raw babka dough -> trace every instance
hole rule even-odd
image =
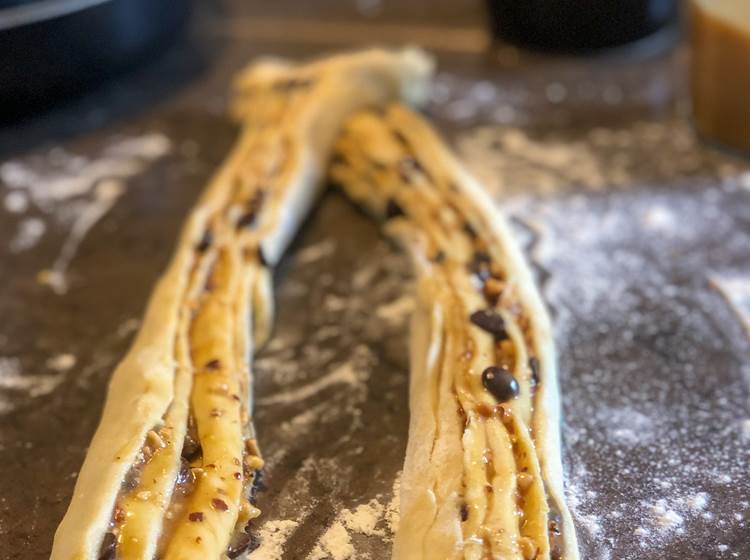
[[[433,559],[571,560],[578,558],[575,532],[564,501],[559,436],[559,401],[554,351],[550,322],[525,261],[505,221],[483,189],[467,173],[421,117],[396,104],[385,111],[360,113],[348,122],[336,146],[331,175],[349,197],[385,223],[384,230],[410,253],[417,273],[417,304],[411,327],[410,431],[401,483],[400,522],[394,541],[394,560]]]
[[[135,343],[113,375],[101,421],[80,473],[70,506],[56,533],[52,560],[115,558],[131,559],[198,560],[240,557],[249,546],[248,522],[260,513],[251,503],[254,477],[263,464],[252,429],[252,354],[269,336],[273,313],[271,271],[316,198],[335,145],[331,174],[355,202],[385,222],[384,230],[411,253],[418,276],[418,304],[412,322],[410,408],[410,431],[402,482],[401,517],[392,555],[397,560],[477,559],[578,559],[575,532],[563,499],[559,438],[559,404],[550,324],[527,267],[504,222],[483,190],[469,177],[425,122],[396,101],[417,105],[425,100],[433,64],[422,52],[372,50],[298,66],[276,61],[257,62],[239,77],[233,110],[244,126],[237,145],[190,214],[173,259],[154,292]]]
[[[138,337],[113,374],[101,420],[78,477],[71,504],[56,533],[51,558],[57,560],[112,558],[180,560],[203,560],[240,555],[249,543],[245,525],[260,512],[249,502],[255,472],[263,466],[253,435],[250,361],[254,348],[267,337],[272,316],[270,267],[275,265],[317,196],[334,143],[346,118],[360,109],[383,106],[397,99],[416,104],[425,99],[433,62],[422,52],[371,50],[297,66],[274,60],[258,62],[239,76],[233,110],[244,126],[237,144],[189,216],[172,261],[153,292]]]

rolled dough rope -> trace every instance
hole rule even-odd
[[[144,559],[154,557],[203,560],[240,554],[247,545],[244,523],[258,513],[247,501],[247,488],[262,463],[253,438],[250,395],[251,379],[246,360],[252,353],[252,330],[258,343],[267,338],[272,311],[268,266],[275,265],[313,203],[337,134],[347,117],[358,110],[382,106],[397,99],[416,104],[424,100],[433,64],[422,52],[411,50],[397,52],[370,50],[297,66],[270,60],[253,65],[238,78],[234,113],[244,123],[239,141],[190,214],[169,267],[156,286],[134,344],[113,374],[101,419],[80,472],[70,506],[56,532],[51,559],[60,560],[111,558]]]
[[[400,519],[393,550],[394,560],[495,559],[512,560],[579,559],[575,529],[564,501],[559,435],[559,399],[555,358],[550,322],[525,261],[505,221],[483,189],[466,172],[423,119],[402,106],[392,105],[384,113],[364,112],[349,120],[337,144],[330,175],[352,199],[385,223],[384,229],[411,253],[417,273],[417,306],[412,319],[410,406],[410,431],[401,483]]]

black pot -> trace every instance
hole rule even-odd
[[[100,81],[134,65],[175,36],[188,18],[189,0],[0,0],[0,117],[5,119],[23,115],[59,99],[81,91]]]
[[[493,33],[497,37],[526,47],[559,51],[587,51],[622,45],[648,36],[675,21],[678,14],[678,0],[487,0],[487,4]]]

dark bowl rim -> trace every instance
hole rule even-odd
[[[0,32],[23,27],[70,15],[114,1],[115,0],[40,0],[31,4],[27,3],[0,9]]]

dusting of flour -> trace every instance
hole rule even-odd
[[[90,158],[71,153],[59,147],[53,148],[47,152],[5,162],[0,165],[0,182],[4,186],[3,207],[9,214],[19,216],[15,234],[8,243],[12,254],[28,251],[38,244],[48,230],[51,222],[68,230],[56,259],[38,275],[39,282],[47,286],[56,294],[65,294],[69,287],[67,272],[80,244],[96,223],[108,213],[125,191],[128,179],[144,171],[149,164],[167,154],[171,148],[171,140],[159,133],[146,133],[141,135],[114,140],[97,155]]]

